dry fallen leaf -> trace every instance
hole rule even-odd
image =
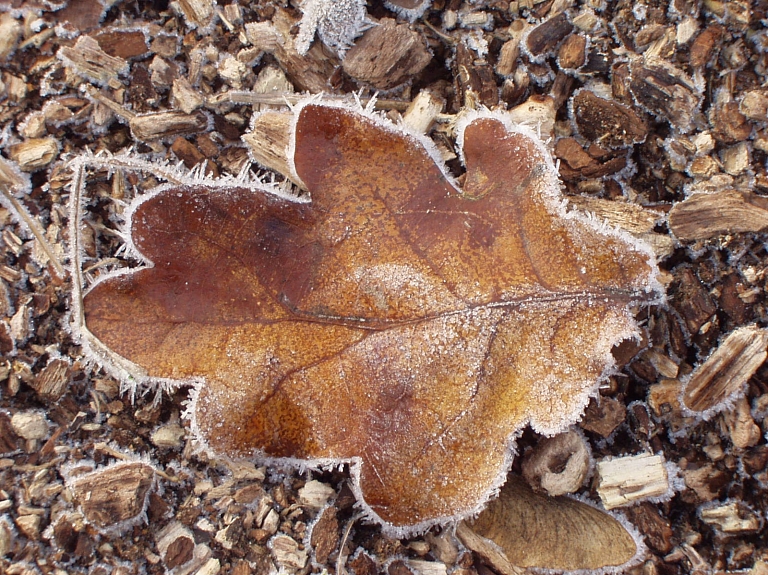
[[[499,495],[475,520],[460,523],[456,533],[468,547],[482,556],[496,569],[505,575],[521,574],[524,568],[550,569],[558,571],[593,570],[624,566],[639,555],[638,545],[634,537],[616,518],[588,504],[566,497],[550,497],[533,492],[519,477],[511,476]]]
[[[527,423],[541,433],[554,434],[576,420],[612,362],[612,345],[637,333],[630,305],[659,296],[655,265],[648,247],[583,215],[565,211],[552,158],[531,130],[511,125],[501,114],[470,113],[457,129],[467,170],[463,190],[455,187],[427,141],[362,110],[307,101],[295,106],[289,160],[294,178],[311,191],[311,204],[242,189],[199,186],[165,187],[136,201],[131,211],[130,232],[134,248],[155,265],[107,278],[93,286],[84,301],[86,327],[102,344],[134,364],[134,376],[194,383],[190,413],[193,430],[215,453],[311,466],[351,462],[357,496],[368,513],[396,535],[477,511],[506,475],[512,438]]]

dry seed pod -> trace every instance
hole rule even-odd
[[[456,533],[465,545],[480,555],[503,575],[518,575],[523,568],[562,570],[599,570],[605,568],[624,568],[640,559],[643,551],[635,535],[614,517],[588,504],[565,497],[550,497],[534,493],[521,479],[511,476],[499,494],[475,520],[460,523]]]

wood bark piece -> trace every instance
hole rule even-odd
[[[535,58],[548,54],[555,50],[560,43],[573,31],[574,27],[568,18],[566,12],[562,12],[550,18],[538,26],[532,29],[525,40],[525,46],[529,54]]]
[[[759,328],[755,324],[737,329],[726,337],[706,361],[695,369],[685,387],[683,394],[683,403],[686,408],[695,412],[705,412],[717,408],[740,391],[749,379],[764,362],[767,356],[766,349],[768,345],[768,330]]]
[[[665,61],[658,59],[637,60],[630,65],[630,90],[636,101],[662,120],[667,121],[684,133],[689,130],[693,121],[694,114],[698,108],[701,97],[692,80],[685,75],[682,71]]]
[[[421,35],[405,24],[398,24],[394,19],[384,18],[376,26],[367,31],[346,54],[342,64],[344,71],[356,80],[367,83],[380,90],[389,90],[405,82],[428,65],[432,57]]]
[[[465,545],[480,555],[503,575],[521,574],[524,568],[563,570],[592,569],[624,565],[631,561],[637,552],[637,545],[632,536],[615,518],[585,503],[564,497],[550,497],[534,493],[521,479],[513,476],[509,478],[500,493],[474,521],[466,521],[459,524],[456,533]]]
[[[609,100],[600,97],[588,90],[581,90],[573,99],[574,120],[580,134],[588,140],[613,148],[629,146],[644,141],[648,132],[648,128],[643,118],[628,106]]]
[[[612,509],[646,499],[662,497],[668,493],[670,489],[668,473],[663,458],[659,455],[641,454],[637,455],[604,460],[597,463],[597,491],[606,509]]]
[[[129,523],[145,511],[149,494],[155,483],[155,469],[144,462],[121,462],[112,466],[70,479],[68,485],[86,518],[100,530],[105,530]]]
[[[147,37],[143,30],[129,29],[128,30],[116,28],[101,31],[94,35],[94,38],[104,52],[113,57],[124,59],[136,58],[144,55],[148,52]]]
[[[675,204],[670,211],[669,218],[670,228],[677,238],[684,241],[705,239],[723,234],[750,232],[758,232],[768,227],[768,199],[749,192],[730,189],[712,193],[695,193],[682,202]]]

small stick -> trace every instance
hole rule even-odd
[[[66,273],[62,265],[54,254],[51,246],[48,242],[38,221],[32,216],[21,202],[11,194],[10,188],[5,184],[0,184],[0,190],[17,215],[19,219],[31,232],[49,259],[59,277],[63,279]]]

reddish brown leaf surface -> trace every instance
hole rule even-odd
[[[565,215],[551,159],[533,136],[504,125],[497,117],[479,116],[462,131],[467,171],[463,191],[452,186],[419,139],[356,111],[309,102],[296,110],[295,172],[311,193],[312,202],[304,205],[242,189],[183,187],[165,189],[139,202],[130,221],[133,243],[155,267],[108,278],[94,286],[84,300],[87,327],[102,343],[144,369],[150,377],[197,381],[192,410],[193,425],[212,450],[232,456],[307,459],[313,464],[351,460],[359,498],[385,525],[399,532],[474,511],[506,474],[511,436],[528,423],[542,432],[554,432],[576,420],[611,361],[611,346],[636,332],[628,304],[650,297],[656,269],[644,248],[582,216]]]

